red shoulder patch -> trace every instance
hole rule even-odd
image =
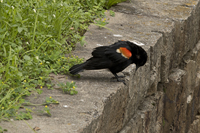
[[[132,55],[132,54],[128,49],[124,47],[120,47],[119,50],[122,55],[123,57],[124,55],[124,57],[129,59]]]

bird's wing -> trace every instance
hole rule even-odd
[[[129,45],[125,42],[120,41],[116,43],[105,49],[105,54],[108,58],[114,62],[119,63],[124,62],[128,60],[130,59],[128,58],[131,58],[133,53],[131,53],[131,49]]]
[[[109,46],[102,46],[95,48],[93,52],[92,53],[93,57],[102,58],[100,57],[105,57],[105,49],[109,48],[107,47]]]

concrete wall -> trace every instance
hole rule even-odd
[[[198,1],[185,0],[171,1],[164,1],[160,0],[156,1],[147,0],[143,1],[139,0],[135,0],[131,2],[122,3],[112,9],[116,12],[114,18],[111,17],[109,21],[108,28],[115,30],[110,34],[115,33],[123,35],[123,40],[131,40],[135,39],[147,44],[143,47],[148,51],[148,61],[145,66],[140,68],[135,76],[132,70],[128,71],[130,75],[127,79],[128,86],[121,86],[116,93],[112,95],[105,101],[102,114],[81,132],[88,133],[88,132],[109,133],[115,132],[124,133],[162,133],[171,133],[186,132],[195,133],[200,132],[199,112],[200,106],[200,42],[198,43],[200,36],[200,2]],[[89,32],[96,32],[94,26],[90,26],[90,30],[86,34],[86,41],[90,42],[92,36]],[[99,32],[106,36],[106,31],[102,30]],[[100,43],[105,43],[105,41],[95,39]],[[113,36],[109,40],[116,40]]]

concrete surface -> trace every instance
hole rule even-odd
[[[200,38],[200,0],[177,0],[173,1],[161,0],[133,0],[130,2],[121,3],[111,9],[115,11],[115,17],[109,16],[107,11],[107,19],[109,23],[105,26],[110,30],[91,25],[85,35],[88,44],[82,48],[78,43],[74,54],[86,59],[91,57],[92,49],[100,45],[109,45],[118,40],[127,40],[131,41],[136,40],[146,45],[141,46],[148,52],[148,60],[144,67],[139,68],[134,76],[134,65],[129,66],[125,71],[127,87],[122,83],[110,82],[110,78],[114,76],[109,72],[105,70],[93,71],[82,71],[80,79],[73,78],[67,75],[51,75],[53,82],[75,81],[77,86],[78,94],[73,96],[64,94],[59,90],[48,90],[44,88],[44,92],[40,95],[34,95],[27,98],[34,103],[41,103],[47,97],[51,96],[60,102],[60,104],[50,106],[52,115],[51,117],[35,113],[32,120],[23,121],[1,122],[0,125],[4,128],[8,129],[8,133],[30,133],[34,131],[30,130],[35,127],[40,127],[39,133],[136,133],[173,133],[184,132],[197,133],[200,129],[199,117],[200,87],[200,51],[199,53],[200,45],[198,42]]]

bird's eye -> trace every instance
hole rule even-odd
[[[136,55],[136,58],[139,59],[140,59],[140,55]]]

